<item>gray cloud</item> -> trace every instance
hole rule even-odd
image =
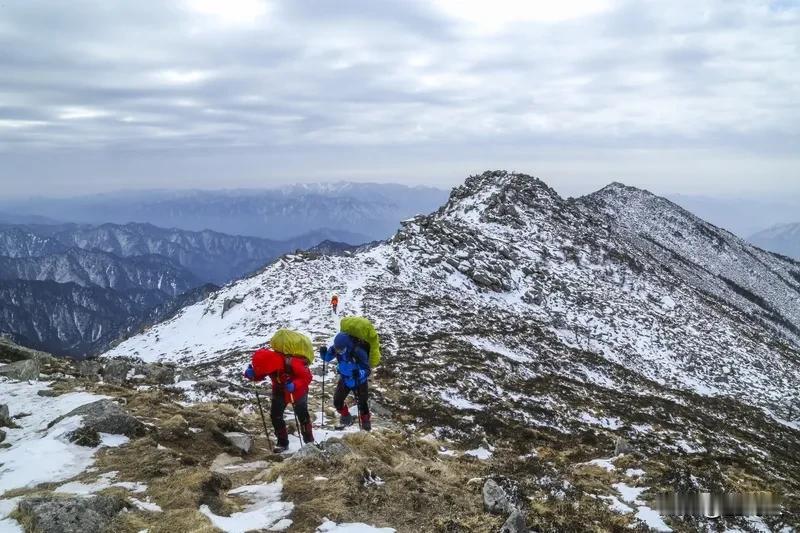
[[[455,11],[438,1],[189,0],[185,2],[84,0],[73,2],[11,0],[0,5],[0,180],[8,193],[61,192],[161,185],[246,186],[281,180],[367,178],[448,183],[487,167],[512,167],[538,173],[569,190],[593,187],[603,174],[606,182],[633,168],[628,182],[700,189],[732,189],[749,175],[751,189],[799,191],[800,57],[800,9],[790,3],[706,1],[657,3],[617,2],[604,9],[547,18],[507,0],[493,3],[494,12]],[[776,174],[763,181],[757,162]],[[686,177],[669,180],[665,167]],[[685,154],[684,166],[676,164],[675,153]]]

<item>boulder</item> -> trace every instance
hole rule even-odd
[[[172,385],[175,381],[175,371],[174,367],[155,363],[151,364],[147,364],[136,368],[136,373],[144,375],[145,379],[148,383],[164,385]]]
[[[513,510],[513,508],[504,489],[497,483],[494,480],[490,479],[483,484],[482,492],[484,503],[484,509],[488,512],[494,514],[506,514]]]
[[[387,265],[387,270],[392,273],[396,275],[400,275],[400,267],[396,257],[391,257]]]
[[[19,502],[19,510],[29,524],[31,530],[41,533],[101,533],[107,531],[113,518],[126,507],[125,500],[119,496],[98,495],[91,497],[57,498],[48,496],[27,499]]]
[[[37,395],[41,397],[55,397],[59,395],[60,394],[56,391],[51,389],[43,389],[37,391]]]
[[[501,528],[499,533],[526,533],[530,530],[527,528],[526,517],[522,511],[514,510],[509,516]]]
[[[52,421],[47,427],[51,427],[65,418],[76,416],[83,416],[81,427],[70,435],[70,439],[74,442],[79,439],[88,443],[95,442],[94,433],[105,433],[125,435],[132,438],[143,435],[146,429],[144,424],[116,403],[108,399],[105,399],[81,406],[62,416]]]
[[[336,438],[332,438],[321,444],[325,454],[328,459],[337,459],[353,453],[351,448],[341,440]]]
[[[131,367],[128,361],[121,359],[112,359],[105,364],[102,370],[103,379],[107,382],[115,384],[124,384],[127,380],[128,373]]]
[[[253,444],[253,438],[248,434],[240,432],[225,432],[224,436],[230,444],[246,454],[251,451]]]
[[[633,447],[630,444],[626,439],[620,437],[620,438],[616,439],[615,446],[614,456],[630,453],[634,451]]]
[[[292,456],[292,460],[300,460],[312,458],[323,458],[323,451],[314,443],[306,444]]]
[[[80,377],[88,378],[94,380],[98,379],[103,369],[103,365],[99,361],[93,360],[82,360],[77,362],[77,372]]]
[[[8,364],[0,367],[0,375],[5,376],[11,379],[22,381],[34,380],[38,380],[40,372],[40,362],[36,359],[29,359]]]
[[[1,429],[0,430],[0,443],[3,443],[5,440],[6,436],[6,432]]]
[[[195,389],[205,393],[209,393],[217,391],[225,387],[227,385],[223,382],[218,380],[212,379],[208,379],[196,383],[194,386]]]
[[[224,298],[221,316],[224,318],[225,313],[234,307],[238,305],[243,303],[244,299],[245,298],[238,296],[231,298]]]

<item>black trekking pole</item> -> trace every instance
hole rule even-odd
[[[323,365],[322,386],[322,390],[321,413],[321,427],[324,427],[325,423],[325,414],[324,410],[325,406],[325,384],[326,366],[326,362],[323,358]]]
[[[267,441],[268,447],[272,449],[271,441],[263,409],[258,391],[254,383],[254,390],[257,401],[258,406]]]
[[[293,393],[290,393],[290,397],[291,401],[293,414],[296,426],[297,433],[302,445],[306,444],[305,440],[302,434],[302,432],[295,408],[295,403]]]

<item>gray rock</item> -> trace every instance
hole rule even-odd
[[[50,389],[44,389],[37,391],[37,395],[41,397],[55,397],[59,395],[58,392]]]
[[[209,379],[198,382],[194,385],[194,388],[203,392],[207,392],[208,393],[220,390],[226,386],[224,382],[217,380],[213,379]]]
[[[247,434],[239,432],[227,432],[223,434],[229,443],[246,454],[251,452],[253,444],[253,438]]]
[[[137,369],[137,373],[140,373],[144,375],[146,381],[153,384],[170,385],[175,382],[175,371],[174,367],[154,363],[145,365]]]
[[[24,500],[19,503],[19,510],[30,522],[31,530],[40,533],[100,533],[107,531],[113,518],[127,506],[124,499],[118,496],[98,495],[90,498],[82,497],[66,498],[44,497],[32,498]]]
[[[616,440],[615,444],[615,448],[614,455],[619,455],[631,453],[635,450],[629,443],[626,439],[620,437]]]
[[[0,443],[3,443],[5,440],[6,436],[6,432],[1,429],[0,430]]]
[[[526,533],[530,530],[527,528],[526,517],[522,511],[514,510],[509,516],[501,528],[499,533]]]
[[[330,459],[340,458],[353,453],[351,448],[346,444],[338,439],[331,439],[323,444],[323,447],[326,457]]]
[[[99,378],[99,376],[103,370],[103,365],[99,361],[93,360],[82,360],[77,363],[77,371],[79,376],[95,380]]]
[[[482,490],[482,494],[484,502],[484,509],[488,512],[494,514],[505,514],[510,512],[513,508],[504,489],[491,478],[484,483]]]
[[[122,384],[126,382],[128,373],[131,367],[128,361],[121,359],[112,359],[105,364],[102,370],[103,379],[107,382],[115,384]]]
[[[0,427],[13,427],[15,426],[10,416],[10,413],[7,404],[0,404]]]
[[[225,313],[237,305],[242,304],[245,298],[238,296],[231,298],[225,298],[223,302],[221,317],[224,317]]]
[[[36,359],[29,359],[8,364],[0,367],[0,374],[12,379],[21,381],[38,380],[40,372],[40,362]]]
[[[93,441],[85,436],[97,433],[121,434],[132,438],[143,435],[146,429],[144,424],[116,403],[108,399],[104,399],[81,406],[66,414],[52,421],[47,427],[51,427],[63,419],[72,416],[83,416],[81,427],[70,435],[70,439],[81,440],[88,443]]]
[[[389,261],[387,265],[387,270],[396,275],[400,275],[400,269],[399,264],[396,258],[392,257]]]
[[[312,458],[323,458],[323,452],[314,442],[306,444],[299,450],[293,455],[292,459],[296,460]]]

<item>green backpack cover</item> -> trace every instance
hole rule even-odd
[[[368,344],[369,348],[369,363],[371,368],[374,368],[380,364],[381,360],[379,337],[373,325],[367,318],[356,316],[348,316],[341,319],[340,326],[340,330]]]
[[[281,353],[287,355],[303,357],[307,360],[309,365],[314,362],[315,354],[311,341],[307,336],[295,331],[287,329],[279,329],[272,337],[270,341],[270,345],[273,350]]]

